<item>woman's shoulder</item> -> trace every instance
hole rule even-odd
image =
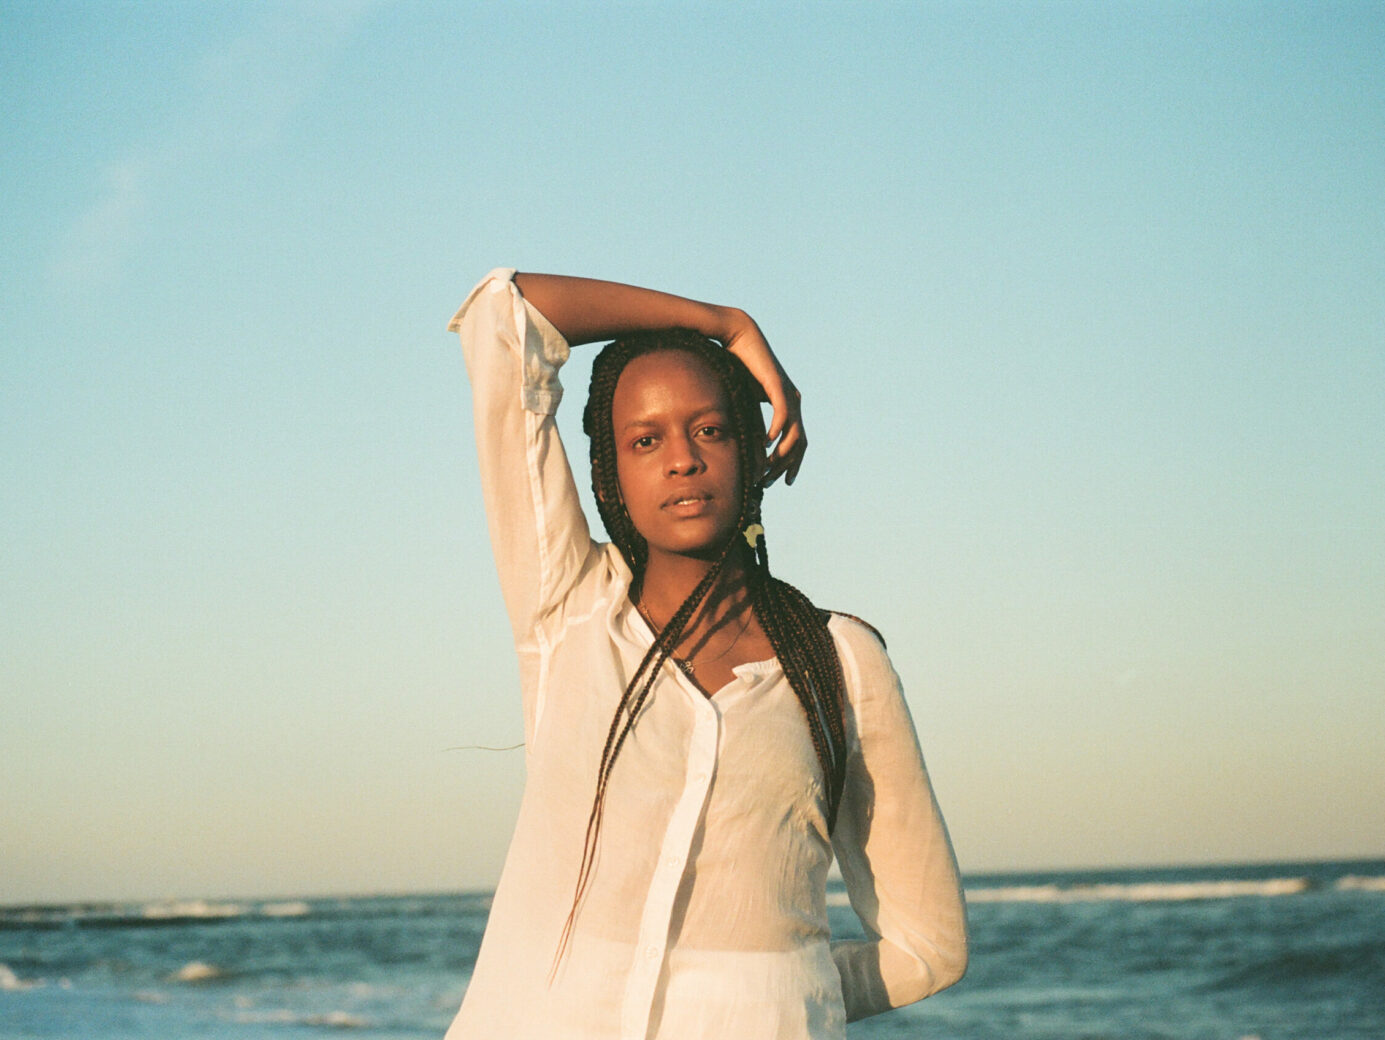
[[[883,653],[887,648],[886,641],[882,633],[870,623],[853,614],[832,610],[821,610],[822,615],[834,637],[839,641],[845,639],[854,645],[866,645]]]
[[[864,688],[871,688],[886,680],[897,682],[894,669],[886,649],[884,637],[873,625],[854,615],[833,611],[824,611],[841,663],[848,694],[854,697]]]
[[[886,650],[884,639],[873,625],[854,615],[837,612],[829,612],[828,625],[840,660],[845,698],[843,708],[852,742],[859,741],[865,720],[892,717],[903,703],[903,691],[899,676]]]

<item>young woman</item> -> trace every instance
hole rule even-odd
[[[792,483],[806,446],[797,393],[754,322],[744,312],[614,283],[496,270],[475,288],[455,316],[473,386],[476,433],[490,532],[520,662],[527,773],[523,802],[472,979],[448,1040],[742,1040],[841,1040],[847,1022],[923,998],[960,979],[966,963],[965,918],[956,865],[896,675],[874,630],[850,617],[818,611],[799,591],[769,575],[759,504],[763,487],[783,474]],[[553,417],[562,394],[557,374],[572,345],[612,339],[596,360],[584,419],[599,510],[613,545],[591,539]],[[824,888],[834,852],[867,939],[830,943]],[[759,414],[761,396],[773,406],[768,437]]]

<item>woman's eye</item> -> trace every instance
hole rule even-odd
[[[651,436],[647,435],[638,438],[633,441],[632,446],[637,449],[647,449],[653,446],[655,439]]]
[[[723,428],[717,425],[709,425],[702,426],[698,432],[701,436],[709,438],[720,438],[724,433]]]

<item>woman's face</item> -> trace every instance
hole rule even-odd
[[[651,560],[659,553],[714,558],[736,527],[741,507],[740,455],[727,394],[715,374],[694,355],[681,351],[663,350],[640,355],[629,362],[619,377],[611,405],[619,484],[630,519],[647,542]]]

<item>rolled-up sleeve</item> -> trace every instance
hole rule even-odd
[[[447,327],[459,333],[472,388],[475,432],[482,489],[493,551],[520,661],[527,739],[532,739],[539,709],[540,666],[545,653],[545,619],[560,603],[594,548],[554,417],[563,393],[558,371],[570,353],[566,340],[538,310],[526,301],[513,281],[514,269],[494,270],[472,290]]]

